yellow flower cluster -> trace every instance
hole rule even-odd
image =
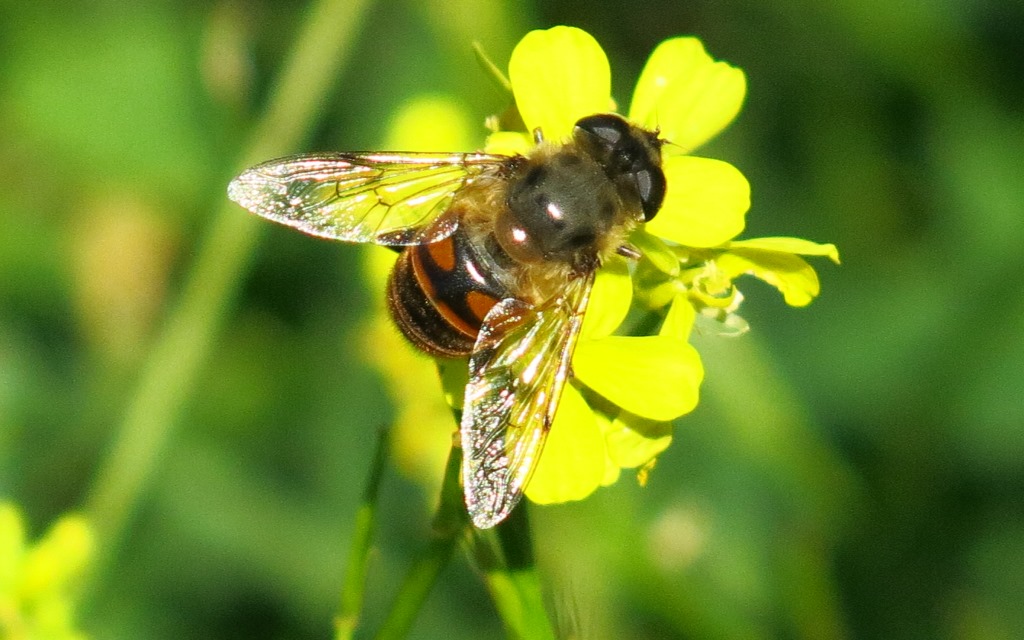
[[[838,262],[836,247],[793,238],[733,239],[744,229],[751,188],[740,171],[728,163],[688,154],[726,127],[739,111],[747,89],[743,71],[709,57],[699,39],[684,36],[665,41],[654,50],[638,80],[627,116],[632,123],[657,131],[668,143],[663,148],[663,168],[669,188],[659,214],[630,238],[645,254],[636,272],[637,298],[650,309],[669,307],[660,331],[654,336],[615,336],[632,303],[633,283],[624,261],[610,261],[599,274],[573,366],[576,380],[599,396],[596,401],[573,386],[567,388],[539,464],[525,495],[535,502],[546,503],[580,499],[617,479],[621,468],[644,467],[670,443],[671,421],[695,408],[704,371],[699,356],[687,340],[698,312],[723,320],[723,331],[745,326],[734,312],[742,299],[732,280],[749,273],[777,287],[790,305],[804,306],[819,292],[815,270],[798,255],[826,255]],[[611,110],[609,62],[599,44],[588,33],[568,26],[528,33],[514,51],[508,69],[517,107],[527,130],[523,132],[496,131],[488,140],[487,152],[525,152],[533,142],[531,132],[539,127],[547,139],[567,138],[578,118]]]
[[[24,523],[17,509],[11,503],[0,503],[0,637],[11,640],[83,640],[87,636],[75,630],[73,588],[82,575],[92,555],[94,543],[91,530],[83,518],[72,515],[61,517],[36,544],[27,545]]]
[[[599,271],[573,362],[574,383],[567,385],[537,468],[524,493],[534,502],[551,503],[582,499],[599,487],[617,481],[622,468],[646,468],[671,442],[671,422],[696,407],[704,368],[688,337],[698,314],[719,321],[723,333],[742,333],[747,325],[735,313],[742,299],[733,280],[748,273],[776,287],[790,306],[806,306],[820,291],[816,272],[801,256],[826,256],[839,263],[836,247],[795,238],[734,239],[744,228],[750,203],[750,186],[740,170],[725,162],[689,154],[727,126],[739,112],[747,87],[743,71],[711,58],[697,38],[681,37],[662,42],[651,55],[634,90],[627,118],[639,126],[657,131],[667,143],[662,149],[667,192],[659,215],[632,234],[630,241],[644,257],[632,268],[624,259],[610,259]],[[578,118],[614,110],[608,59],[598,43],[584,31],[566,26],[528,33],[512,52],[508,76],[525,131],[493,131],[484,150],[509,155],[529,152],[538,128],[546,140],[567,139]],[[623,335],[622,323],[636,303],[665,317],[656,335]],[[450,397],[461,398],[457,383],[445,385]]]

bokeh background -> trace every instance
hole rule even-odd
[[[839,245],[844,265],[819,262],[823,293],[808,309],[788,309],[775,291],[751,280],[742,312],[754,330],[738,340],[697,338],[708,371],[701,406],[677,425],[676,438],[643,489],[627,478],[580,504],[531,509],[540,570],[557,624],[588,638],[1024,638],[1024,215],[1024,6],[993,0],[892,3],[873,0],[629,2],[366,1],[352,4],[344,24],[327,26],[346,41],[309,131],[288,151],[380,148],[402,105],[421,95],[451,95],[477,124],[506,103],[473,58],[470,45],[478,40],[500,65],[526,30],[568,23],[593,33],[611,57],[614,95],[624,105],[646,56],[666,36],[692,34],[748,74],[749,96],[737,122],[700,153],[730,161],[750,178],[754,202],[745,236],[791,235]],[[321,242],[260,222],[227,222],[250,235],[227,282],[196,282],[195,262],[225,206],[225,191],[307,14],[305,2],[70,1],[0,4],[0,497],[19,504],[36,536],[63,513],[88,508],[119,541],[81,603],[81,627],[94,638],[329,638],[354,517],[377,431],[395,417],[386,382],[366,354],[375,348],[365,323],[380,292],[364,285],[362,249]],[[384,482],[365,612],[367,629],[378,625],[401,577],[427,540],[432,497],[410,474],[389,467]],[[415,638],[473,638],[500,633],[498,615],[466,559],[459,555],[443,574],[412,631]],[[171,324],[184,292],[213,293],[203,325]],[[169,326],[179,334],[169,353],[152,352]],[[139,466],[109,469],[115,447]],[[103,482],[139,489],[121,497]],[[423,380],[423,394],[436,393],[436,380]],[[172,399],[140,405],[140,396]]]

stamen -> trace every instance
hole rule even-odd
[[[616,252],[619,255],[631,260],[638,260],[643,256],[640,250],[631,244],[626,243],[617,247]]]

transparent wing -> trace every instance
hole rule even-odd
[[[570,374],[570,365],[594,278],[593,273],[570,281],[564,294],[537,307],[516,299],[506,299],[494,307],[486,317],[469,362],[469,377],[461,426],[464,489],[468,511],[475,526],[488,529],[502,521],[519,501],[537,463],[556,411],[562,390]]]
[[[388,153],[354,154],[342,153],[303,155],[273,160],[248,169],[231,182],[228,189],[229,198],[252,212],[269,219],[291,226],[312,235],[352,242],[367,242],[386,245],[401,245],[434,242],[452,234],[457,221],[434,225],[425,236],[419,232],[446,211],[458,191],[482,176],[495,175],[508,160],[507,156],[482,154]]]

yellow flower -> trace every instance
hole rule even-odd
[[[734,312],[742,299],[731,280],[746,272],[777,286],[791,306],[805,305],[819,292],[815,271],[795,254],[826,255],[839,262],[835,247],[789,238],[733,241],[743,229],[750,202],[750,186],[740,171],[728,163],[687,154],[725,128],[739,112],[747,84],[742,70],[712,59],[697,38],[684,37],[667,40],[654,50],[637,83],[627,117],[633,123],[655,131],[668,143],[663,148],[663,168],[669,188],[659,214],[630,238],[645,255],[635,273],[639,300],[650,309],[669,308],[656,336],[613,335],[629,312],[634,284],[626,260],[612,259],[599,271],[573,364],[575,384],[567,386],[536,470],[524,493],[534,502],[549,503],[580,499],[617,479],[621,468],[647,467],[671,441],[671,421],[691,411],[697,405],[704,367],[688,338],[697,314],[710,315],[722,321],[725,329],[745,326]],[[528,33],[515,48],[508,67],[517,108],[527,131],[495,131],[488,139],[486,151],[494,153],[527,153],[538,129],[548,141],[568,139],[578,118],[613,110],[609,64],[599,44],[587,32],[567,26]]]
[[[93,542],[92,532],[83,518],[76,516],[64,516],[54,524],[41,540],[31,546],[26,545],[23,520],[13,504],[0,502],[0,638],[51,638],[62,640],[79,640],[86,637],[76,630],[73,623],[74,601],[71,596],[74,585],[82,575],[92,554]]]
[[[732,281],[742,274],[752,274],[779,288],[789,305],[804,306],[819,292],[816,272],[799,255],[825,255],[839,262],[835,247],[792,238],[733,239],[743,230],[750,201],[749,185],[740,171],[726,162],[688,154],[727,126],[739,111],[747,84],[742,70],[712,59],[695,37],[669,39],[656,48],[639,77],[627,119],[647,129],[657,129],[666,143],[662,148],[667,193],[659,214],[629,238],[644,256],[636,266],[619,257],[607,261],[598,272],[573,364],[574,382],[566,386],[552,428],[525,494],[537,504],[577,500],[618,479],[622,469],[638,468],[641,479],[672,440],[672,421],[696,407],[704,371],[698,353],[687,341],[698,315],[718,321],[721,333],[742,333],[747,326],[735,312],[743,298]],[[513,52],[508,73],[524,131],[495,131],[488,137],[485,151],[510,155],[529,153],[537,128],[548,141],[568,139],[579,117],[613,111],[608,60],[596,40],[578,28],[560,27],[528,33]],[[370,320],[376,336],[368,360],[383,369],[398,403],[393,450],[398,466],[430,485],[436,485],[456,426],[439,394],[426,393],[422,386],[435,369],[429,358],[406,347],[398,332],[378,318]],[[466,114],[449,99],[426,97],[409,102],[392,126],[388,148],[436,150],[473,147],[465,126],[433,127],[425,133],[421,122],[464,123]],[[622,326],[634,302],[663,316],[656,335],[629,336]],[[460,407],[466,372],[462,362],[445,366],[443,384],[449,404]],[[382,286],[395,254],[382,250],[368,255],[372,279]],[[382,303],[374,315],[386,315]]]

